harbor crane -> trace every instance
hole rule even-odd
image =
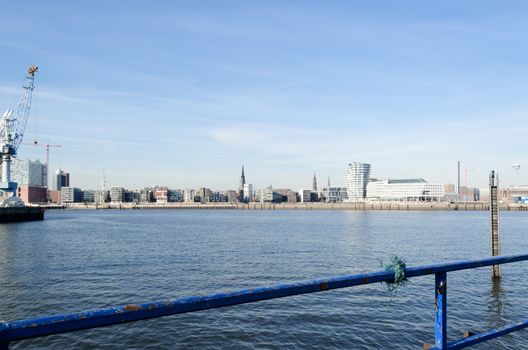
[[[31,106],[34,84],[35,73],[38,71],[38,66],[32,65],[27,69],[26,79],[23,88],[23,92],[16,110],[8,109],[2,116],[0,124],[0,140],[1,174],[0,191],[3,195],[4,199],[0,203],[0,207],[13,206],[24,206],[24,202],[16,196],[17,183],[11,181],[11,160],[16,156],[18,148],[22,142]]]
[[[46,184],[49,190],[49,153],[50,147],[54,147],[58,148],[63,146],[61,145],[45,144],[41,144],[36,140],[32,143],[22,143],[25,145],[30,145],[44,147],[46,148]]]

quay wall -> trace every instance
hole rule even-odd
[[[282,203],[278,204],[272,203],[209,203],[205,204],[197,203],[153,203],[145,204],[123,203],[88,204],[80,203],[73,203],[65,204],[61,207],[67,209],[101,209],[170,210],[357,210],[361,211],[370,210],[378,211],[389,210],[437,211],[442,210],[485,211],[489,210],[489,203],[485,202],[443,203],[389,202],[359,202],[357,203]],[[528,211],[528,205],[514,204],[500,204],[500,210],[511,211]]]

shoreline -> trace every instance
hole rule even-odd
[[[79,210],[83,209],[96,210],[204,210],[343,210],[366,211],[449,211],[489,211],[489,202],[436,203],[387,202],[332,203],[280,203],[276,204],[272,203],[209,203],[205,204],[197,203],[179,203],[152,203],[146,204],[124,203],[107,203],[103,204],[81,203],[74,203],[62,205],[48,205],[42,206],[48,209],[58,209]],[[500,204],[500,210],[507,211],[528,211],[528,205],[503,203],[505,204]]]

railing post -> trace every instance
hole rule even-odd
[[[435,346],[439,349],[447,349],[447,272],[440,272],[435,274],[435,304],[436,308],[435,313]]]

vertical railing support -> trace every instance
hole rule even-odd
[[[435,307],[436,305],[435,314],[435,346],[439,349],[447,349],[447,273],[445,272],[435,273]]]

